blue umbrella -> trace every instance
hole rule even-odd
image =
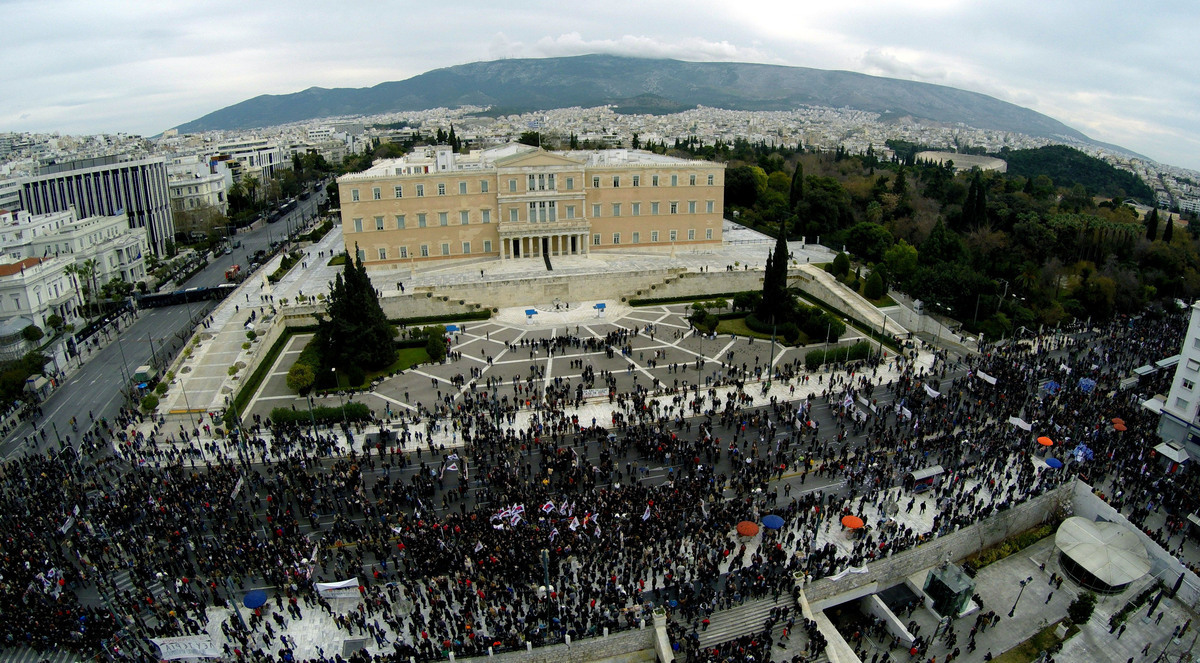
[[[1063,467],[1063,462],[1056,458],[1047,458],[1046,463],[1050,468],[1058,469]]]
[[[777,530],[782,528],[784,521],[782,517],[772,514],[763,518],[762,523],[767,529]]]
[[[256,609],[267,603],[267,595],[265,591],[261,590],[254,590],[249,592],[244,596],[243,601],[244,606],[250,609]]]

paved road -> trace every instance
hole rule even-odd
[[[69,442],[75,447],[79,446],[79,433],[72,430],[71,419],[76,418],[81,432],[89,421],[89,417],[112,419],[126,403],[122,390],[138,366],[150,363],[152,353],[163,364],[170,360],[195,324],[213,308],[212,301],[138,311],[131,323],[119,323],[119,329],[100,334],[96,338],[104,345],[98,350],[85,353],[82,364],[42,405],[43,415],[35,422],[25,422],[0,443],[0,456],[7,459],[24,451],[63,447]],[[274,224],[262,223],[237,235],[242,244],[232,256],[220,255],[205,268],[182,284],[180,288],[212,286],[224,282],[224,271],[236,261],[246,267],[249,263],[248,257],[258,250],[268,250],[271,243],[283,240],[289,227],[297,230],[316,215],[316,207],[325,195],[320,193],[298,203],[297,208]],[[36,443],[29,437],[36,434]]]

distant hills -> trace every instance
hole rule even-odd
[[[176,127],[181,133],[214,130],[248,129],[332,116],[381,113],[474,105],[499,106],[513,113],[576,106],[615,105],[620,112],[674,113],[701,105],[736,110],[788,110],[806,105],[855,108],[894,118],[909,116],[941,123],[962,123],[975,128],[1018,132],[1034,136],[1093,142],[1086,135],[1046,115],[978,93],[932,84],[872,76],[853,72],[757,64],[646,59],[604,55],[537,59],[512,59],[466,64],[435,70],[401,81],[387,82],[367,88],[312,88],[292,94],[258,96],[208,114]]]

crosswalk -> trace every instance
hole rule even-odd
[[[39,652],[27,647],[7,648],[0,650],[0,661],[7,663],[81,663],[83,659],[73,653],[63,650],[52,652]]]

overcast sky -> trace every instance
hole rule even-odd
[[[1200,16],[1200,1],[1155,0],[1137,3],[1102,0],[837,0],[638,2],[563,3],[559,2],[403,2],[227,0],[130,2],[117,0],[0,0],[0,62],[5,63],[0,99],[0,131],[123,132],[151,135],[256,95],[290,93],[310,87],[360,87],[410,77],[435,68],[505,57],[543,57],[594,53],[767,63],[847,70],[941,84],[984,93],[1045,113],[1096,139],[1114,143],[1169,164],[1200,169],[1200,80],[1190,63]]]

